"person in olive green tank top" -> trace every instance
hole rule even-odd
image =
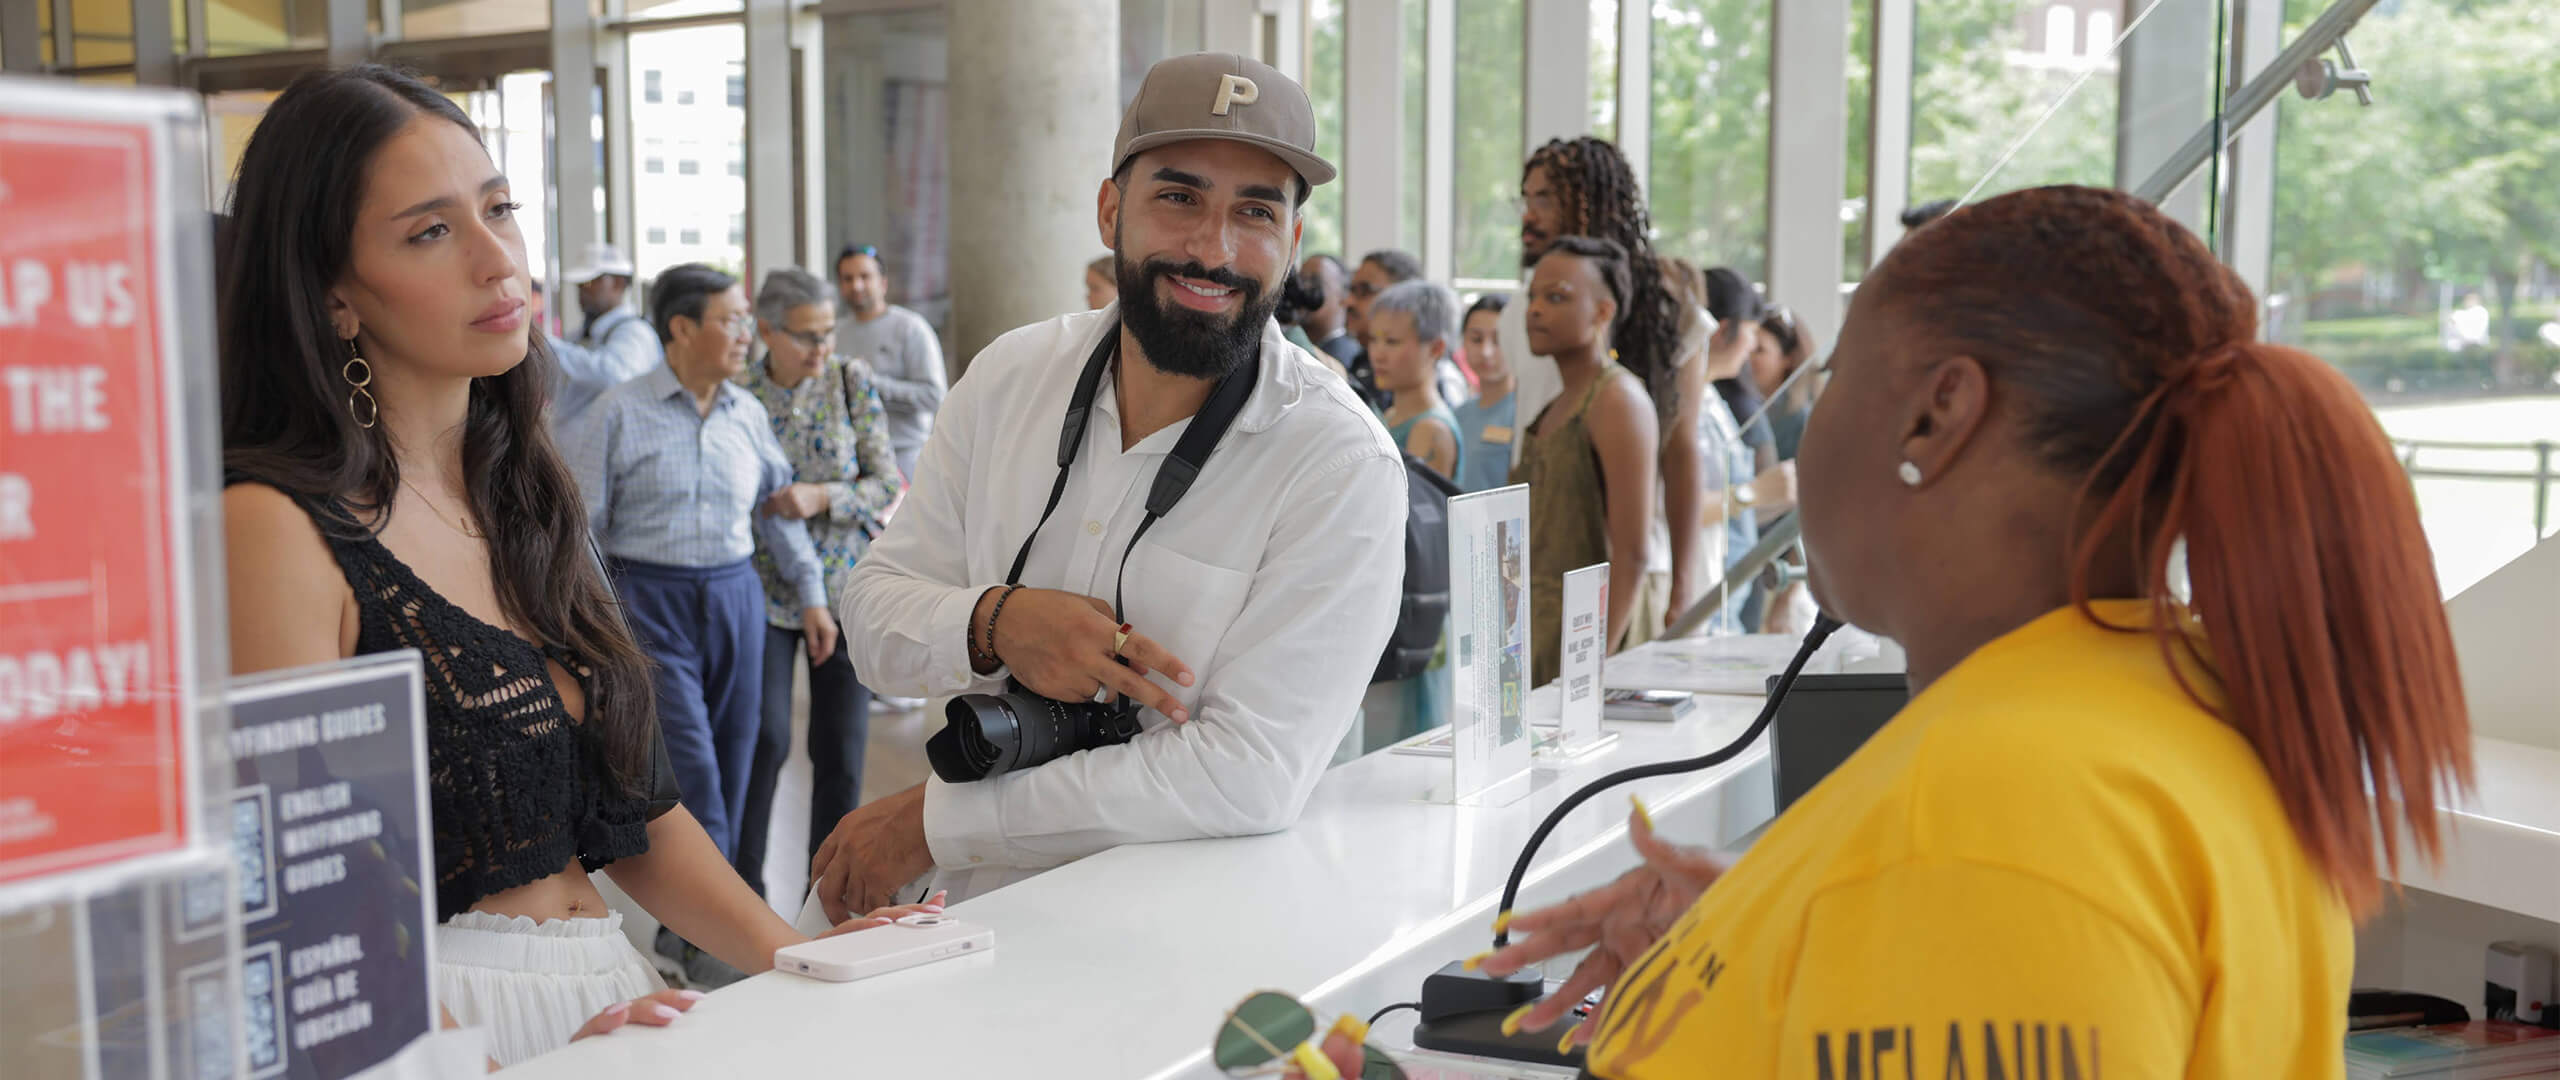
[[[1534,684],[1544,684],[1557,676],[1562,574],[1605,561],[1610,567],[1608,595],[1609,652],[1652,638],[1666,598],[1647,586],[1646,569],[1658,429],[1654,406],[1638,378],[1610,360],[1610,331],[1630,289],[1626,255],[1614,242],[1565,236],[1538,262],[1530,285],[1525,322],[1530,351],[1553,359],[1563,379],[1563,391],[1531,424],[1511,481],[1530,484],[1531,653]]]

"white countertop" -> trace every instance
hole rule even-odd
[[[1702,696],[1697,712],[1676,724],[1608,724],[1622,738],[1611,748],[1561,772],[1537,771],[1535,789],[1511,805],[1493,808],[1424,803],[1417,796],[1448,777],[1449,760],[1378,752],[1330,771],[1295,828],[1272,836],[1121,847],[955,906],[952,913],[995,929],[993,952],[842,985],[768,973],[710,995],[670,1029],[625,1028],[508,1070],[520,1078],[799,1076],[1126,1078],[1211,1075],[1205,1051],[1226,1010],[1256,989],[1289,990],[1323,1012],[1368,1011],[1417,996],[1423,975],[1487,947],[1495,904],[1520,847],[1542,817],[1575,787],[1621,767],[1702,754],[1741,733],[1760,704],[1758,698]],[[1766,741],[1719,768],[1634,783],[1665,832],[1687,843],[1732,844],[1772,816]],[[1614,792],[1579,808],[1547,841],[1523,890],[1523,907],[1605,883],[1635,862],[1623,838],[1628,799]]]
[[[2474,739],[2475,789],[2448,811],[2445,858],[2442,867],[2429,867],[2403,846],[2400,881],[2407,886],[2549,921],[2560,922],[2560,750],[2491,738]]]

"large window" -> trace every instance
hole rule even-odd
[[[1448,177],[1430,175],[1427,165],[1427,16],[1425,0],[1402,0],[1402,45],[1399,83],[1403,100],[1401,119],[1404,154],[1399,235],[1395,246],[1420,258],[1427,242],[1436,242],[1438,238],[1426,239],[1424,198],[1427,185],[1448,183]]]
[[[645,168],[634,182],[632,215],[644,238],[632,256],[643,278],[678,263],[700,261],[735,272],[744,266],[744,244],[729,242],[731,216],[745,211],[744,179],[699,167],[704,157],[744,158],[745,120],[743,109],[725,105],[728,78],[743,69],[744,29],[733,23],[631,33],[629,37],[630,66],[644,73],[644,82],[666,92],[659,101],[646,96],[632,108],[631,130],[671,141],[675,168],[663,173]],[[698,94],[707,95],[711,106],[687,105]],[[676,238],[671,244],[662,239],[669,230]]]
[[[2091,35],[2074,32],[2081,11],[2107,11],[2117,0],[2081,0],[2066,4],[2043,0],[1931,0],[1917,6],[1915,27],[1911,199],[1915,203],[1962,196],[1988,175],[1985,194],[2057,182],[2113,186],[2118,101],[2115,57],[2104,39],[2087,48]],[[2059,99],[2063,107],[2019,146],[2022,135]],[[2110,12],[2101,29],[2111,29],[2115,22]],[[2000,164],[2015,145],[2015,156]]]
[[[1659,252],[1709,266],[1730,265],[1755,281],[1766,276],[1770,88],[1771,0],[1656,0],[1653,9],[1651,72],[1651,163],[1646,188]]]
[[[2265,296],[2269,337],[2299,345],[2339,367],[2367,392],[2385,429],[2396,438],[2499,445],[2508,449],[2405,447],[2445,590],[2458,593],[2534,544],[2534,482],[2433,476],[2435,470],[2532,474],[2537,457],[2528,443],[2560,436],[2560,186],[2551,182],[2560,122],[2560,22],[2545,0],[2401,0],[2366,15],[2349,37],[2360,65],[2374,73],[2373,106],[2359,106],[2348,89],[2324,100],[2280,98],[2271,274]],[[2292,0],[2288,38],[2326,5]],[[2543,533],[2560,532],[2560,504],[2546,511]]]
[[[1454,268],[1459,278],[1511,281],[1521,270],[1520,215],[1516,202],[1523,160],[1524,0],[1471,0],[1456,7],[1455,50],[1458,58],[1455,95]]]
[[[1306,84],[1314,114],[1317,155],[1339,166],[1343,161],[1344,79],[1344,18],[1341,0],[1308,0],[1305,11],[1307,42],[1305,54]],[[1354,261],[1360,254],[1342,251],[1345,184],[1339,181],[1317,188],[1305,206],[1301,248],[1302,256],[1323,253]]]

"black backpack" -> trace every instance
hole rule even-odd
[[[1450,498],[1462,493],[1460,488],[1408,452],[1403,457],[1408,479],[1408,517],[1405,531],[1403,588],[1397,623],[1371,681],[1381,682],[1412,678],[1427,670],[1440,645],[1450,606],[1447,506]]]

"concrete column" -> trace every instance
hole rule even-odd
[[[0,4],[0,71],[16,74],[36,74],[42,72],[43,42],[40,9],[33,3]]]
[[[1263,14],[1259,0],[1200,0],[1200,49],[1209,52],[1231,52],[1260,59],[1259,39]]]
[[[748,292],[752,295],[769,271],[798,264],[793,151],[797,135],[793,119],[793,81],[791,59],[791,10],[788,0],[746,0],[744,16],[745,78],[746,219]]]
[[[329,63],[334,66],[346,66],[369,59],[371,52],[371,32],[368,24],[369,10],[364,0],[326,0],[326,53]]]
[[[1589,47],[1590,0],[1524,0],[1524,66],[1523,109],[1525,148],[1533,153],[1551,139],[1576,137],[1591,132],[1589,97],[1591,70]]]
[[[561,313],[565,331],[576,334],[581,317],[572,292],[558,278],[558,272],[583,260],[588,246],[599,241],[593,193],[597,183],[592,137],[597,43],[585,0],[551,0],[552,23],[550,33],[553,67],[551,176],[555,202],[551,212],[558,266],[541,270],[554,285],[552,309]]]
[[[1022,5],[1006,0],[950,0],[948,15],[951,80],[948,91],[952,374],[956,379],[983,346],[1009,330],[1083,307],[1081,269],[1101,247],[1095,225],[1095,192],[1108,173],[1118,122],[1119,5],[1116,0],[1087,0],[1076,4]]]
[[[1840,204],[1845,189],[1847,121],[1845,75],[1849,33],[1846,5],[1781,3],[1773,11],[1772,85],[1767,288],[1769,295],[1790,306],[1817,341],[1832,340],[1839,324],[1842,263]]]
[[[136,0],[132,5],[134,76],[138,86],[176,86],[178,78],[177,45],[174,37],[171,5],[164,0]]]

